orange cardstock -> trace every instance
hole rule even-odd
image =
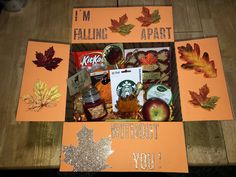
[[[69,55],[70,45],[64,44],[50,43],[29,41],[28,44],[26,56],[24,72],[19,101],[16,119],[18,121],[64,121],[65,119],[67,84],[66,80],[67,80],[68,71]],[[49,89],[54,86],[58,86],[58,90],[61,95],[58,102],[54,106],[54,104],[47,107],[45,106],[40,109],[39,111],[29,110],[29,104],[26,104],[23,100],[24,96],[29,95],[34,95],[34,87],[36,82],[41,81],[47,84],[47,88]],[[43,53],[51,47],[53,47],[55,51],[54,57],[63,59],[58,65],[59,66],[51,71],[48,70],[43,67],[37,67],[33,62],[36,58],[36,52],[40,52]]]
[[[72,123],[64,122],[62,146],[64,150],[66,145],[70,149],[86,147],[82,150],[82,154],[71,154],[71,150],[66,156],[62,151],[61,160],[60,171],[73,171],[73,165],[64,162],[65,158],[71,156],[74,160],[71,161],[73,163],[79,162],[79,164],[84,164],[84,166],[79,167],[80,171],[86,170],[87,171],[97,171],[93,168],[88,170],[95,162],[98,166],[105,165],[109,165],[103,171],[110,171],[119,172],[123,171],[130,172],[137,172],[141,171],[146,172],[188,172],[184,134],[182,122],[163,122],[159,123],[155,122],[139,122],[141,123],[134,122],[130,123],[108,122]],[[96,144],[96,143],[106,144],[100,142],[101,139],[110,137],[111,142],[110,146],[112,153],[102,162],[100,158],[96,155],[97,151],[95,150],[105,151],[109,149],[105,145],[102,149],[100,146],[93,150],[94,144],[89,144],[89,138],[84,138],[83,142],[80,142],[81,138],[77,138],[77,133],[82,131],[83,126],[93,131],[92,141]],[[99,160],[97,160],[93,161],[94,158]],[[66,160],[70,161],[70,160],[70,158]],[[85,160],[87,159],[92,159],[92,160]]]
[[[187,41],[175,42],[175,48],[177,65],[179,84],[180,98],[181,102],[182,116],[184,121],[194,121],[217,120],[226,120],[233,119],[232,111],[225,80],[223,68],[221,58],[220,51],[217,38],[207,38],[205,39],[200,39]],[[192,69],[184,69],[180,66],[186,63],[186,61],[182,60],[179,53],[178,47],[182,46],[186,46],[187,43],[193,47],[195,43],[199,45],[200,49],[200,57],[203,57],[204,51],[208,53],[210,61],[214,61],[215,67],[217,71],[217,76],[213,78],[206,78],[203,73],[197,73]],[[199,89],[206,83],[209,89],[208,97],[215,96],[220,97],[216,104],[215,108],[212,110],[203,109],[202,107],[194,105],[190,103],[191,97],[189,91],[194,91],[199,94]]]
[[[72,30],[72,43],[114,43],[119,42],[124,43],[133,42],[131,43],[140,42],[174,42],[172,6],[154,6],[150,7],[146,6],[146,14],[152,15],[156,13],[156,21],[150,24],[146,23],[141,23],[138,19],[143,19],[144,15],[142,12],[143,7],[130,7],[108,8],[77,8],[73,9]],[[111,29],[112,23],[117,25],[120,28],[116,28],[112,31]],[[126,29],[131,27],[130,33],[126,35]],[[131,26],[122,26],[121,24]],[[158,14],[161,17],[157,18]]]
[[[111,171],[116,172],[188,172],[188,165],[187,160],[183,126],[183,122],[72,122],[65,122],[63,129],[62,147],[60,171],[103,171],[107,172]],[[233,119],[233,115],[227,90],[217,37],[195,40],[175,42],[175,47],[180,98],[183,121],[226,120]],[[173,23],[172,7],[168,6],[149,6],[147,7],[92,8],[77,8],[73,9],[72,29],[72,44],[87,43],[123,43],[166,42],[174,42]],[[67,83],[70,45],[54,43],[29,41],[27,49],[24,71],[16,119],[18,121],[65,121]],[[212,78],[204,77],[204,73],[197,73],[193,68],[185,69],[181,66],[187,62],[180,58],[179,47],[184,46],[185,48],[187,44],[191,45],[198,44],[200,49],[200,58],[206,51],[209,56],[209,61],[214,61],[214,66],[217,72],[217,76]],[[189,90],[199,93],[199,89],[205,85],[207,85],[209,89],[208,97],[215,96],[219,97],[214,109],[210,110],[194,105],[189,101],[192,100]],[[44,67],[38,67],[34,62],[36,59],[36,52],[41,52],[43,55],[51,46],[56,51],[52,58],[61,58],[62,60],[55,69],[49,70]],[[49,99],[55,99],[56,101],[49,105]],[[41,105],[40,109],[33,109],[36,107]],[[149,22],[145,16],[149,16]],[[41,81],[41,84],[35,85]],[[42,86],[42,83],[47,85]]]

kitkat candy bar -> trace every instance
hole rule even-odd
[[[87,70],[90,74],[93,73],[92,75],[96,75],[97,72],[104,71],[107,69],[107,66],[104,61],[102,55],[103,50],[92,50],[94,51],[90,51],[72,52],[72,53],[75,63],[77,71],[78,70],[84,68],[88,69]]]
[[[86,51],[76,52],[72,52],[72,53],[76,67],[77,70],[83,69],[84,68],[89,72],[91,77],[92,83],[94,85],[103,78],[104,74],[107,74],[107,65],[104,60],[102,56],[102,54],[103,50],[93,50],[91,51]]]

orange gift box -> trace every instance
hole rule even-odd
[[[29,41],[27,49],[24,72],[16,118],[17,121],[64,121],[60,171],[127,171],[138,172],[142,171],[151,172],[188,172],[183,126],[183,121],[233,120],[233,116],[225,80],[218,41],[216,37],[184,41],[174,41],[172,6],[153,6],[151,7],[94,8],[75,8],[73,11],[71,44],[64,44],[44,42]],[[109,43],[123,43],[124,49],[148,47],[170,47],[171,79],[172,102],[174,106],[173,115],[173,121],[165,122],[153,122],[149,121],[137,122],[73,122],[73,115],[72,100],[68,93],[67,78],[76,72],[75,66],[69,52],[90,50],[103,50]]]

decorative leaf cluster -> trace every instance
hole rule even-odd
[[[128,20],[128,18],[126,14],[122,15],[124,16],[119,17],[119,21],[115,20],[116,19],[111,19],[111,25],[113,25],[108,28],[113,32],[115,32],[119,33],[124,36],[130,33],[134,26],[133,24],[126,24]]]
[[[124,36],[130,33],[134,26],[133,24],[126,24],[128,20],[128,18],[126,14],[122,15],[124,16],[119,17],[119,20],[111,19],[111,25],[109,28],[112,32],[116,32],[119,33]],[[151,14],[149,9],[145,7],[143,7],[142,10],[142,14],[144,15],[137,18],[136,19],[143,24],[141,26],[147,27],[152,24],[157,23],[161,20],[160,19],[159,10],[154,10]]]
[[[53,57],[55,53],[55,51],[53,47],[50,47],[49,49],[44,52],[44,54],[40,52],[36,52],[36,60],[32,61],[37,67],[43,67],[48,70],[51,71],[53,70],[51,69],[56,69],[59,65],[59,64],[62,60],[61,58]]]
[[[200,106],[205,109],[209,110],[213,110],[215,108],[216,104],[219,99],[220,98],[216,96],[208,97],[207,96],[209,93],[209,89],[206,83],[204,86],[199,89],[199,94],[193,91],[189,91],[189,92],[191,96],[192,100],[190,100],[190,103],[194,104],[192,105]]]
[[[151,14],[150,11],[148,8],[144,7],[143,6],[142,11],[143,16],[138,17],[137,20],[143,24],[141,26],[147,27],[152,24],[157,23],[161,20],[160,19],[159,10],[154,10]]]
[[[28,109],[31,110],[38,112],[41,108],[46,107],[51,107],[56,106],[56,104],[59,100],[61,96],[60,92],[59,94],[58,86],[55,86],[51,88],[47,88],[47,84],[41,81],[37,81],[34,86],[33,93],[32,95],[27,95],[23,96],[23,100],[27,105],[28,103]]]
[[[186,63],[181,65],[182,68],[186,69],[190,69],[195,70],[196,73],[204,73],[204,77],[209,78],[213,78],[217,77],[217,68],[216,70],[214,61],[209,59],[209,56],[207,52],[204,52],[203,56],[201,58],[200,55],[200,48],[198,44],[194,43],[194,48],[189,44],[187,44],[185,48],[185,46],[178,47],[179,53],[181,55],[180,58],[181,59],[187,62]]]
[[[77,138],[79,142],[78,146],[76,147],[71,145],[69,146],[63,146],[63,152],[65,156],[64,162],[68,164],[73,166],[73,171],[76,172],[89,172],[100,171],[105,169],[109,167],[106,163],[107,158],[114,152],[111,148],[111,137],[102,138],[100,141],[96,142],[93,141],[93,130],[87,128],[85,124],[77,134]]]

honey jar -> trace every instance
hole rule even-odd
[[[100,95],[98,91],[95,87],[91,87],[85,91],[82,96],[83,100],[83,104],[84,112],[88,121],[99,121],[104,119],[107,114],[107,109],[106,111],[104,100],[100,99]]]

